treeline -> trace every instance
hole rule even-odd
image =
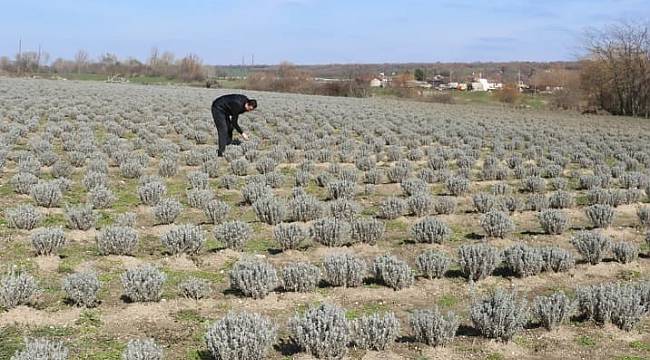
[[[14,61],[5,56],[0,58],[0,72],[18,75],[28,75],[42,73],[53,73],[63,76],[71,74],[92,74],[110,76],[120,75],[125,77],[142,76],[155,76],[184,81],[203,81],[210,75],[214,75],[214,67],[204,65],[201,59],[195,54],[190,54],[178,59],[172,52],[166,51],[161,53],[158,49],[154,48],[146,62],[130,57],[126,59],[119,59],[116,54],[108,53],[103,54],[93,60],[86,50],[78,50],[73,60],[58,58],[49,64],[49,55],[41,51],[27,51],[17,54]]]
[[[340,79],[333,79],[330,81],[317,81],[310,72],[305,71],[294,65],[288,62],[284,62],[276,68],[272,70],[257,71],[248,74],[245,85],[246,89],[255,90],[283,92],[332,96],[357,97],[367,97],[370,93],[369,83],[372,78],[371,74],[349,74],[348,78]]]

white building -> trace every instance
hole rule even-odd
[[[471,83],[472,87],[472,91],[489,91],[490,89],[489,83],[487,79],[482,78],[478,78],[480,79],[477,79]]]
[[[373,78],[370,82],[370,87],[381,87],[383,84],[381,80],[377,78]]]
[[[481,91],[485,92],[488,91],[497,90],[503,88],[503,84],[501,83],[492,83],[487,80],[488,79],[483,78],[480,78],[476,79],[471,83],[472,89],[472,91]]]

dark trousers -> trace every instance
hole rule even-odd
[[[232,126],[226,113],[220,109],[216,107],[212,107],[212,114],[215,125],[217,129],[218,135],[218,156],[222,156],[226,146],[232,143],[232,136],[234,128]]]

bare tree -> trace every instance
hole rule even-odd
[[[648,24],[624,22],[609,26],[602,30],[588,30],[585,39],[585,46],[588,53],[588,57],[583,67],[581,79],[583,87],[589,97],[590,103],[617,115],[641,116],[650,117],[650,35],[648,31]]]
[[[16,57],[16,66],[18,69],[19,73],[34,72],[38,71],[39,61],[39,56],[37,52],[33,51],[25,51],[20,54],[21,55]]]
[[[185,81],[201,81],[205,79],[205,76],[202,71],[202,61],[196,54],[190,54],[180,60],[179,67],[179,77]]]
[[[72,72],[79,68],[78,67],[77,63],[73,61],[67,60],[61,58],[57,58],[52,64],[52,67],[56,73],[61,74],[67,74]]]
[[[99,57],[99,65],[103,74],[108,75],[115,74],[118,70],[119,65],[119,61],[116,55],[108,52]]]
[[[82,70],[85,70],[89,62],[89,57],[88,53],[84,50],[80,48],[75,55],[75,62],[77,73],[81,73]]]

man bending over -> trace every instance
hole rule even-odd
[[[238,117],[240,114],[254,110],[257,106],[257,101],[254,99],[250,99],[244,95],[238,94],[228,94],[217,98],[213,101],[211,109],[214,121],[218,134],[218,156],[222,157],[226,146],[232,143],[233,129],[236,129],[241,135],[244,140],[248,140],[248,136],[240,127],[238,123]]]

